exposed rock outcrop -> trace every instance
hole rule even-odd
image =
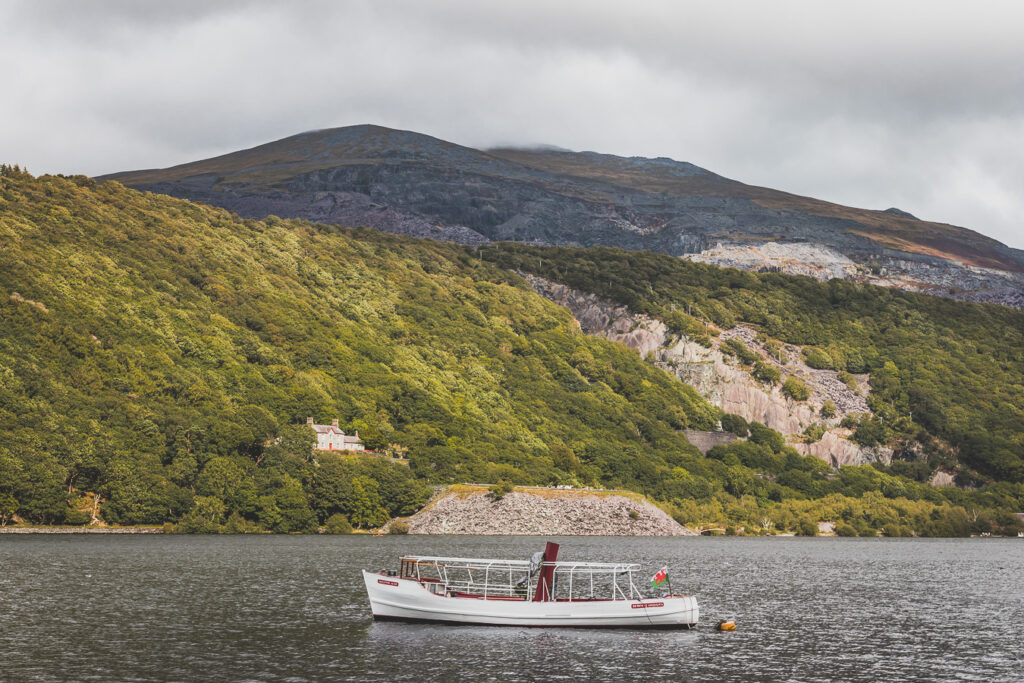
[[[855,391],[838,379],[836,372],[812,369],[802,362],[800,348],[785,345],[786,362],[782,363],[758,342],[754,328],[743,325],[725,331],[707,348],[685,337],[672,337],[663,322],[600,298],[530,274],[523,274],[534,289],[547,298],[568,308],[585,332],[625,344],[690,386],[716,406],[751,421],[761,422],[787,436],[801,454],[817,456],[834,466],[892,461],[892,450],[884,447],[865,449],[848,440],[849,431],[837,426],[847,414],[870,412],[864,397],[867,392],[867,375],[858,377],[859,389]],[[734,337],[741,339],[749,349],[758,353],[764,363],[777,367],[784,377],[793,376],[804,382],[810,391],[809,400],[798,402],[784,396],[778,386],[769,386],[754,380],[747,368],[721,352],[721,342]],[[817,422],[827,429],[823,438],[813,443],[804,443],[798,438],[807,427]],[[829,399],[837,406],[834,417],[827,419],[820,417],[821,405]]]
[[[769,242],[758,244],[717,244],[712,248],[696,254],[688,254],[683,257],[693,261],[757,271],[776,271],[809,276],[824,281],[834,278],[846,279],[855,276],[858,270],[857,264],[842,254],[824,245],[808,243],[790,243]]]
[[[712,448],[718,445],[726,445],[735,441],[739,438],[731,432],[719,431],[684,430],[687,440],[705,454]]]
[[[680,536],[697,534],[676,522],[663,511],[636,494],[621,494],[575,490],[543,489],[517,489],[496,501],[483,487],[455,486],[447,490],[408,520],[411,534],[534,535]]]
[[[683,258],[697,262],[761,272],[777,272],[809,276],[819,280],[843,279],[935,295],[967,301],[1002,304],[1016,308],[1024,308],[1024,274],[966,265],[939,258],[919,256],[913,259],[885,254],[860,253],[856,262],[842,253],[823,244],[804,242],[726,243],[720,242],[695,254],[683,254]]]

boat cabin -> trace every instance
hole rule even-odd
[[[644,598],[634,581],[634,574],[640,571],[641,564],[630,563],[557,562],[557,544],[549,543],[544,553],[538,553],[530,560],[483,559],[417,556],[402,556],[398,574],[400,578],[417,581],[431,592],[448,597],[493,600],[508,600],[533,602],[558,601],[634,600]]]

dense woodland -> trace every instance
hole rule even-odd
[[[225,211],[78,177],[33,177],[8,167],[0,178],[0,523],[87,523],[98,497],[101,518],[115,524],[169,524],[186,532],[376,528],[390,517],[412,513],[429,497],[430,485],[465,481],[616,486],[644,492],[685,522],[726,522],[759,529],[808,529],[811,518],[840,519],[857,532],[957,534],[981,530],[1011,530],[1010,511],[1024,503],[1021,485],[995,484],[973,491],[932,488],[901,474],[857,466],[835,474],[816,459],[801,457],[761,424],[745,425],[752,439],[701,456],[680,430],[714,428],[725,416],[693,391],[621,346],[582,334],[566,311],[535,294],[507,267],[529,254],[493,248],[484,260],[460,246],[276,219],[243,220]],[[964,427],[1006,419],[1012,427],[990,432],[1004,452],[966,461],[986,475],[1019,482],[1019,413],[986,415],[971,401],[955,413]],[[358,430],[369,448],[406,452],[408,464],[313,451],[307,416]],[[705,268],[712,300],[733,312],[732,296],[756,297],[745,281],[774,292],[773,279]],[[994,338],[983,347],[967,341],[980,366],[1018,372],[1020,347],[998,354]],[[620,251],[597,250],[589,273],[611,286],[629,269]],[[641,299],[652,313],[672,313],[656,277]],[[898,390],[876,389],[899,416],[907,367],[896,360]],[[823,335],[815,342],[828,354],[842,343]],[[810,284],[782,278],[778,292]],[[1004,391],[1001,377],[989,382],[989,397]],[[932,427],[915,409],[913,426]],[[672,277],[672,263],[649,262]],[[886,419],[885,429],[901,429],[898,418]],[[882,356],[862,355],[872,369]]]

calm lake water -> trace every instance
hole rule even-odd
[[[622,631],[419,625],[372,621],[358,570],[394,565],[402,553],[528,558],[545,539],[517,537],[363,537],[0,536],[0,680],[149,681],[187,680],[322,681],[742,680],[845,681],[941,680],[1024,681],[1024,539],[929,539],[563,538],[560,559],[641,561],[652,573],[664,563],[670,566],[674,586],[699,596],[703,621],[696,631]],[[737,619],[736,633],[717,633],[711,626],[724,616]]]

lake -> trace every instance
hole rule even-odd
[[[399,554],[528,558],[546,539],[525,537],[213,536],[0,536],[0,680],[147,681],[151,680],[358,681],[713,680],[871,681],[920,680],[1024,681],[1024,539],[642,538],[563,537],[559,560],[640,561],[651,574],[667,563],[675,590],[697,594],[703,612],[700,627],[693,631],[635,631],[417,625],[372,621],[359,569],[396,568]],[[712,628],[719,618],[736,618],[737,632],[720,634]]]

